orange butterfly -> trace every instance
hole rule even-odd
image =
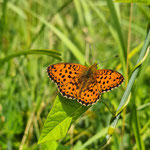
[[[97,64],[95,63],[91,66],[87,67],[79,64],[71,63],[60,63],[51,65],[47,68],[47,72],[50,79],[56,83],[61,94],[65,97],[72,99],[76,99],[82,104],[87,106],[93,104],[98,100],[102,93],[107,92],[118,86],[123,82],[124,78],[121,74],[116,71],[108,69],[103,69],[97,70]]]

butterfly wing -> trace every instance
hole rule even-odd
[[[97,70],[95,76],[95,78],[97,82],[98,89],[100,93],[107,92],[119,86],[124,80],[124,78],[119,72],[108,69],[100,69],[102,70]]]
[[[91,105],[97,102],[97,99],[98,101],[101,94],[98,89],[97,84],[95,81],[93,81],[89,84],[88,85],[82,92],[81,90],[81,95],[79,96],[78,101],[84,105],[89,106],[87,105]],[[79,91],[78,92],[79,94]]]
[[[86,67],[82,65],[73,63],[60,63],[51,65],[47,68],[47,72],[50,79],[56,83],[58,85],[64,85],[66,84],[79,75]]]
[[[96,82],[92,82],[92,83],[88,85],[89,86],[81,91],[80,86],[83,84],[77,80],[79,79],[77,78],[74,79],[70,82],[67,84],[66,85],[58,86],[59,89],[61,94],[65,97],[73,99],[77,99],[80,103],[86,106],[96,103],[97,99],[98,100],[100,96],[100,94],[98,90],[97,84]]]
[[[61,94],[66,97],[69,98],[76,99],[77,97],[77,92],[79,88],[80,84],[79,86],[80,83],[78,83],[78,78],[82,73],[83,72],[87,69],[87,67],[79,64],[71,63],[57,63],[59,64],[54,64],[48,67],[47,70],[48,75],[50,79],[56,83]]]

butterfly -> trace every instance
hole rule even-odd
[[[113,70],[107,69],[103,69],[97,70],[97,63],[95,63],[91,66],[87,67],[83,65],[74,63],[60,63],[51,65],[47,68],[47,72],[50,79],[56,83],[61,94],[65,97],[71,99],[76,99],[82,104],[86,106],[91,105],[97,102],[99,99],[102,93],[107,92],[117,87],[124,81],[124,77],[118,72]]]

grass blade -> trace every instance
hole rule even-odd
[[[127,100],[132,88],[134,82],[136,78],[140,68],[141,67],[137,68],[136,68],[132,74],[127,87],[122,98],[120,103],[117,109],[117,111],[122,107],[123,107]],[[149,47],[150,39],[150,29],[149,31],[145,41],[142,49],[138,60],[137,61],[138,64],[144,56],[146,52],[148,45]],[[110,126],[111,128],[115,128],[120,117],[120,114],[118,114],[118,115],[113,121]],[[107,140],[112,136],[108,134],[106,137]]]
[[[27,18],[26,14],[22,11],[23,10],[19,8],[21,7],[18,7],[12,3],[11,4],[9,1],[8,6],[12,11],[16,13],[22,18],[25,20],[27,19]]]
[[[108,128],[109,127],[105,128],[96,134],[83,144],[80,148],[80,150],[84,149],[86,147],[96,141],[101,138],[107,133]]]
[[[52,14],[51,13],[51,17],[48,19],[50,21],[59,13],[66,8],[67,8],[67,6],[74,0],[69,0],[61,6],[57,11]],[[32,42],[30,45],[30,49],[36,40],[44,30],[46,26],[43,22],[43,26],[42,24],[41,27],[38,33],[33,37]]]
[[[136,144],[138,148],[138,150],[145,150],[144,144],[141,138],[140,131],[139,132],[140,128],[139,121],[137,114],[136,107],[135,105],[131,108],[133,109],[132,114],[132,120],[133,118],[132,123],[133,129],[136,141]]]
[[[121,48],[119,50],[121,59],[120,57],[120,59],[122,63],[124,72],[125,74],[125,69],[126,65],[125,67],[126,62],[125,57],[126,59],[126,48],[123,37],[121,28],[117,14],[115,9],[114,4],[112,1],[113,0],[107,0],[107,4],[109,8],[111,16],[112,16],[112,18],[114,25],[115,28],[118,36],[118,39],[120,42],[119,41],[120,45]]]
[[[115,0],[115,2],[119,2],[130,3],[142,3],[148,5],[150,4],[150,1],[148,0]]]
[[[53,50],[39,50],[37,49],[33,50],[28,50],[17,52],[8,56],[4,57],[6,58],[0,59],[0,66],[5,65],[3,64],[13,58],[24,55],[35,54],[39,54],[48,55],[53,57],[59,60],[61,60],[61,56],[60,58],[61,54],[57,51]]]
[[[35,13],[30,11],[31,14],[41,22],[43,23],[57,35],[69,49],[80,63],[83,64],[85,63],[85,58],[84,56],[72,41],[63,33],[52,24],[50,23],[42,17],[39,15],[35,14]]]

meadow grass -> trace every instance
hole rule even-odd
[[[146,59],[136,68],[134,68],[138,59],[141,60],[147,50],[149,43],[149,34],[147,37],[147,26],[150,19],[150,9],[145,5],[121,3],[115,3],[110,0],[105,1],[71,0],[58,1],[54,0],[25,1],[7,0],[3,0],[0,4],[0,101],[0,150],[7,149],[28,149],[32,150],[37,149],[69,149],[78,150],[85,149],[94,150],[102,148],[114,150],[127,149],[148,149],[150,145],[149,141],[150,137],[149,131],[150,123],[150,113],[149,109],[150,103],[150,93],[149,89],[150,81],[150,75],[149,54],[146,55]],[[71,62],[90,65],[95,62],[99,62],[99,69],[104,68],[116,70],[124,75],[125,79],[125,83],[112,92],[103,94],[101,98],[104,101],[115,110],[119,110],[125,103],[130,93],[130,99],[125,109],[118,114],[116,118],[113,118],[111,113],[107,107],[100,101],[91,107],[83,107],[75,101],[67,100],[59,97],[56,86],[51,82],[47,76],[46,69],[49,65],[60,62]],[[44,121],[48,127],[52,124],[44,120],[48,120],[50,115],[51,122],[56,123],[56,118],[61,119],[55,124],[56,130],[53,126],[50,134],[48,129],[46,139],[52,140],[44,143],[38,144],[36,143],[45,136],[41,132],[45,132]],[[107,135],[110,128],[113,127],[112,134]],[[115,55],[119,55],[118,58],[112,59]],[[126,90],[128,92],[125,97],[123,95]],[[136,76],[132,76],[136,70]],[[100,63],[109,58],[110,60]],[[51,118],[51,114],[54,114],[53,118]],[[56,125],[61,122],[61,126]],[[64,106],[66,110],[64,113]],[[63,116],[65,121],[63,122]]]

